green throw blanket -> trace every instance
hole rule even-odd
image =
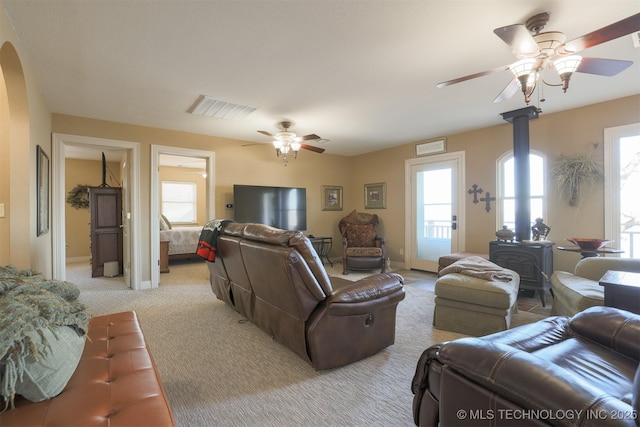
[[[19,270],[12,266],[0,267],[0,350],[0,391],[5,403],[5,410],[9,405],[13,406],[16,382],[21,381],[26,362],[31,355],[36,361],[47,357],[48,345],[42,331],[48,328],[55,334],[56,326],[70,326],[81,336],[86,334],[90,317],[85,306],[78,301],[79,289],[71,283],[46,279],[40,274],[31,270]],[[36,332],[42,339],[43,343],[38,346],[28,334]]]

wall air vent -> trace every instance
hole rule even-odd
[[[259,107],[239,104],[213,98],[202,94],[188,111],[191,114],[222,119],[238,121],[243,119]]]

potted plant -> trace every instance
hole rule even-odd
[[[582,154],[574,156],[561,156],[560,160],[556,163],[553,169],[553,179],[559,192],[567,197],[570,206],[579,206],[583,191],[585,187],[602,182],[604,179],[604,174],[600,165],[594,159],[587,155]]]

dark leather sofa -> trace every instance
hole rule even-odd
[[[317,370],[339,367],[372,355],[395,343],[396,305],[405,297],[402,277],[394,273],[378,274],[353,282],[337,277],[329,277],[308,238],[298,231],[286,231],[260,224],[228,223],[218,235],[215,262],[207,261],[212,289],[218,299],[223,300],[252,322],[306,360]]]
[[[425,350],[418,362],[412,385],[414,423],[421,426],[491,425],[496,426],[568,425],[577,426],[637,426],[640,413],[640,315],[609,307],[591,307],[572,317],[551,317],[532,324],[478,338],[463,338],[432,346]]]

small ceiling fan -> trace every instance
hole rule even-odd
[[[303,141],[308,141],[325,142],[326,140],[315,134],[310,134],[302,136],[298,136],[289,130],[293,123],[289,121],[284,121],[279,124],[283,130],[273,134],[269,132],[260,130],[258,132],[269,137],[273,138],[273,144],[276,150],[277,157],[278,156],[282,155],[286,165],[287,161],[287,154],[293,152],[295,158],[297,158],[297,154],[300,149],[304,149],[318,153],[323,153],[325,149],[313,146],[303,143]]]
[[[562,86],[564,93],[567,89],[572,72],[578,72],[606,76],[614,76],[634,64],[630,61],[596,58],[585,58],[575,54],[582,50],[604,43],[640,30],[640,13],[636,14],[567,42],[565,34],[557,31],[541,32],[549,20],[549,13],[544,12],[536,15],[527,20],[526,24],[515,24],[495,29],[494,33],[510,46],[518,60],[512,64],[438,83],[437,88],[444,87],[510,69],[515,76],[493,101],[500,102],[511,98],[519,87],[522,91],[527,105],[539,81],[549,86]],[[542,72],[551,68],[556,69],[562,83],[552,84],[545,80]]]

